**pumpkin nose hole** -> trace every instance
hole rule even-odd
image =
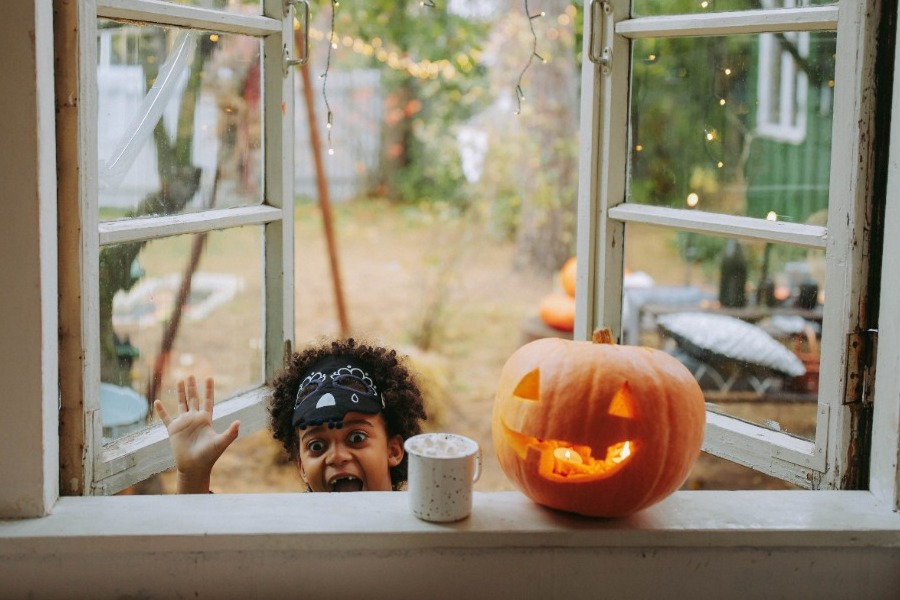
[[[524,400],[528,400],[536,402],[540,400],[540,369],[534,369],[525,375],[519,382],[513,392],[514,396]]]

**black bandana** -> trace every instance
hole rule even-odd
[[[359,412],[367,414],[378,414],[384,407],[384,402],[370,377],[361,367],[354,365],[352,359],[338,356],[328,356],[311,367],[307,375],[300,383],[295,402],[291,426],[302,429],[327,423],[329,428],[341,428],[344,416],[349,412]]]

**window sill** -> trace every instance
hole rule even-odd
[[[232,494],[182,496],[62,497],[48,518],[0,522],[0,548],[9,549],[7,542],[53,539],[61,552],[69,539],[80,543],[92,538],[119,539],[175,536],[204,549],[213,539],[238,541],[245,551],[258,543],[264,546],[275,538],[294,548],[343,547],[343,536],[354,535],[356,549],[381,549],[407,547],[409,543],[488,547],[531,543],[587,546],[702,545],[826,546],[839,547],[868,545],[900,547],[900,515],[876,500],[870,492],[812,491],[679,492],[659,504],[624,519],[593,519],[545,509],[517,492],[474,493],[472,516],[458,523],[436,524],[421,521],[410,514],[405,492],[354,494]]]
[[[73,584],[89,580],[96,597],[126,595],[152,589],[154,595],[209,593],[215,597],[266,596],[296,585],[328,597],[337,579],[349,595],[363,592],[388,570],[418,575],[386,580],[392,592],[409,597],[429,591],[433,597],[459,597],[460,593],[522,597],[536,590],[551,590],[534,597],[581,596],[600,585],[634,596],[666,588],[716,596],[722,585],[753,576],[751,586],[736,595],[759,596],[762,589],[778,590],[778,595],[808,597],[817,589],[831,596],[844,591],[864,597],[890,596],[900,583],[900,516],[868,492],[789,491],[779,492],[702,492],[679,492],[663,502],[629,518],[609,520],[583,518],[544,509],[516,492],[476,493],[471,517],[455,524],[434,524],[420,521],[409,513],[406,493],[146,496],[62,498],[48,518],[0,522],[0,579],[15,586],[11,598],[39,591],[43,597],[64,596]],[[863,567],[867,573],[863,583],[853,574]],[[642,575],[649,567],[655,577]]]

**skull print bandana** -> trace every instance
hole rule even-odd
[[[292,426],[300,429],[325,424],[330,428],[341,428],[344,416],[349,412],[359,412],[367,414],[378,414],[384,407],[384,403],[373,382],[365,370],[346,357],[336,356],[328,356],[312,366],[299,386],[293,410]]]

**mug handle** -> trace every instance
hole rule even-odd
[[[475,469],[472,481],[473,483],[477,482],[480,478],[481,473],[482,469],[482,454],[480,445],[475,455]]]

